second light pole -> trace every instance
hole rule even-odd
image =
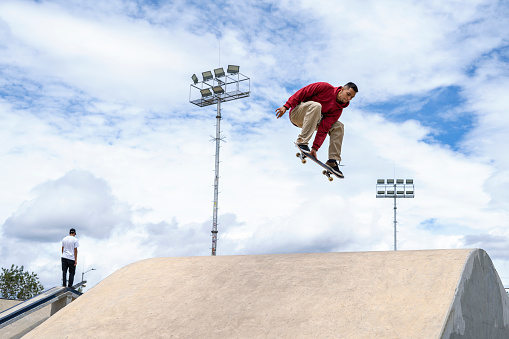
[[[402,179],[387,179],[387,183],[384,179],[378,179],[376,187],[377,192],[376,197],[379,198],[394,198],[394,251],[398,250],[397,249],[397,224],[396,213],[397,209],[396,200],[398,198],[414,198],[414,186],[413,179],[406,179],[406,181]]]

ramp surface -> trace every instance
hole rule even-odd
[[[434,250],[418,251],[299,254],[173,258],[157,258],[140,261],[120,269],[28,334],[25,338],[286,338],[508,338],[509,301],[489,257],[483,250]]]

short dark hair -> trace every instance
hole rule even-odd
[[[358,88],[356,84],[352,82],[348,82],[348,83],[344,85],[344,88],[348,89],[351,88],[357,93],[358,93]]]

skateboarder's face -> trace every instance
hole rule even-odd
[[[337,101],[340,103],[345,104],[355,97],[356,93],[353,88],[347,88],[349,89],[342,88],[338,93],[337,97]]]

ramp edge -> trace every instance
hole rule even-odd
[[[455,293],[440,333],[440,339],[465,338],[509,338],[509,299],[499,276],[488,254],[481,248],[471,250],[466,260],[456,288]]]

